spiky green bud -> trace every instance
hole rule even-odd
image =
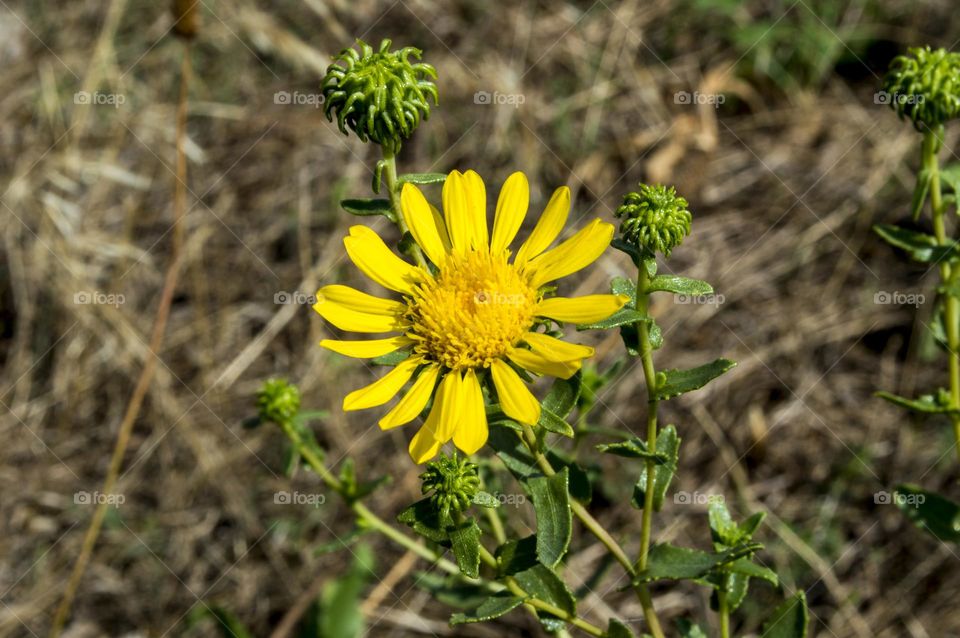
[[[925,127],[935,129],[949,120],[960,116],[960,55],[941,48],[933,50],[929,47],[911,48],[908,54],[894,58],[883,81],[883,92],[878,95],[878,101],[886,103],[897,112],[900,117],[911,120],[919,131]]]
[[[325,114],[331,122],[335,115],[339,128],[346,135],[348,127],[364,142],[372,140],[394,153],[398,151],[403,140],[408,139],[419,125],[421,119],[428,119],[430,112],[429,97],[437,105],[438,95],[436,86],[431,80],[437,77],[435,69],[427,63],[412,63],[409,58],[420,59],[421,51],[413,47],[405,47],[394,52],[390,51],[391,40],[385,38],[377,51],[361,40],[357,41],[358,50],[352,47],[343,50],[329,67],[321,85],[324,101]]]
[[[295,417],[299,411],[301,398],[297,387],[283,379],[271,379],[264,382],[259,392],[257,401],[259,416],[262,421],[277,423],[286,423]]]
[[[477,465],[459,456],[455,451],[451,457],[442,453],[436,460],[427,464],[426,470],[420,477],[422,484],[422,493],[426,494],[432,491],[431,501],[440,516],[441,521],[448,521],[451,515],[463,511],[468,508],[481,488]]]
[[[651,253],[659,252],[668,257],[672,249],[681,244],[686,235],[690,232],[692,217],[686,200],[678,195],[672,186],[639,184],[639,191],[627,193],[614,215],[621,219],[620,232],[623,240]]]

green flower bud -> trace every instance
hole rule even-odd
[[[263,383],[259,392],[257,402],[260,420],[269,422],[280,423],[288,422],[296,416],[300,408],[300,393],[297,387],[282,379],[271,379]]]
[[[639,192],[631,192],[625,195],[623,203],[615,212],[616,217],[621,218],[620,232],[623,240],[651,253],[659,252],[668,257],[672,249],[681,244],[686,235],[690,232],[692,217],[686,200],[678,195],[673,187],[639,184]]]
[[[420,477],[422,484],[422,493],[426,494],[432,490],[431,501],[444,522],[450,519],[451,514],[466,510],[480,489],[480,482],[477,465],[469,462],[467,458],[460,458],[455,451],[452,457],[442,454],[434,461],[427,464],[426,470]]]
[[[878,101],[886,101],[902,118],[911,119],[918,130],[925,128],[935,129],[949,120],[960,116],[960,55],[941,48],[936,50],[925,48],[910,48],[908,54],[894,58],[883,81],[883,93],[878,96]]]
[[[329,67],[321,85],[325,114],[331,122],[335,114],[339,128],[346,135],[348,126],[363,141],[372,140],[394,153],[398,151],[402,141],[409,138],[422,120],[428,119],[430,111],[429,97],[436,106],[438,98],[436,85],[429,79],[436,79],[436,71],[431,65],[424,63],[411,63],[409,58],[420,59],[421,51],[413,47],[406,47],[394,52],[390,51],[391,40],[384,39],[378,52],[365,42],[358,40],[359,52],[352,47],[343,50]]]

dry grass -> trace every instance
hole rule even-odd
[[[771,513],[762,559],[783,573],[785,592],[805,589],[816,617],[811,636],[959,636],[957,551],[913,530],[894,508],[874,506],[873,493],[906,479],[954,493],[957,474],[946,427],[911,421],[870,396],[877,387],[910,393],[937,385],[945,372],[911,348],[931,309],[875,305],[875,291],[927,291],[932,280],[872,237],[869,226],[902,217],[918,153],[916,136],[871,97],[892,48],[915,43],[952,44],[959,24],[950,2],[850,4],[845,17],[868,24],[881,52],[847,60],[820,85],[785,95],[759,77],[738,78],[724,72],[738,57],[711,23],[692,19],[686,2],[529,2],[496,12],[483,3],[423,0],[279,3],[224,0],[205,3],[203,35],[196,48],[190,124],[190,185],[184,267],[157,373],[137,424],[118,490],[127,500],[109,517],[76,603],[69,636],[211,635],[210,623],[190,628],[190,611],[203,603],[228,606],[259,635],[267,635],[303,591],[344,569],[345,554],[314,555],[313,548],[349,531],[351,524],[333,498],[318,510],[274,505],[273,493],[292,484],[282,475],[283,443],[277,431],[241,428],[260,380],[281,373],[300,383],[309,407],[331,410],[318,434],[334,460],[349,454],[370,474],[388,471],[395,481],[372,499],[372,508],[389,516],[417,496],[417,471],[405,455],[407,431],[381,435],[366,414],[343,414],[338,397],[369,379],[371,371],[322,352],[314,343],[331,330],[307,306],[274,304],[278,291],[312,293],[321,282],[359,279],[343,261],[339,238],[350,221],[335,205],[341,196],[367,194],[373,151],[338,133],[315,108],[274,104],[277,90],[312,94],[330,56],[357,34],[420,46],[440,73],[441,105],[399,159],[407,171],[475,167],[493,185],[517,168],[529,174],[537,203],[562,182],[574,189],[577,216],[609,216],[625,190],[641,179],[675,182],[695,211],[694,233],[670,262],[671,270],[709,279],[726,298],[720,306],[655,305],[668,344],[658,358],[678,368],[725,354],[741,365],[704,392],[670,403],[666,417],[685,437],[678,490],[725,494],[737,512],[763,508]],[[149,354],[147,340],[166,262],[172,206],[178,48],[167,12],[140,0],[34,1],[0,9],[0,134],[3,140],[0,269],[0,494],[0,592],[0,636],[44,635],[93,508],[74,504],[75,492],[98,490],[131,387]],[[447,611],[390,566],[402,556],[377,540],[382,587],[370,589],[370,636],[540,634],[527,617],[516,614],[500,625],[447,628]],[[641,370],[629,368],[603,397],[600,424],[630,428],[639,422]],[[656,523],[655,538],[707,546],[704,507],[668,506]],[[613,493],[596,497],[591,509],[632,549],[636,545],[637,513],[616,504],[618,469],[608,458],[603,467]],[[616,591],[617,570],[610,570],[581,608],[588,619],[641,618],[634,599]],[[704,592],[682,587],[657,597],[664,616],[705,616]],[[628,265],[612,253],[578,283],[583,291],[600,289]],[[726,93],[732,100],[718,110],[673,103],[680,89]],[[758,597],[738,616],[749,633],[778,595],[757,585]],[[576,586],[600,555],[587,537],[566,573]],[[474,104],[478,90],[524,95],[520,108]],[[124,96],[119,107],[74,104],[76,91]],[[124,296],[120,305],[74,303],[81,291]],[[617,355],[617,336],[597,343],[605,366]],[[317,481],[301,471],[292,488],[317,491]]]

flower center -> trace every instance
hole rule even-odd
[[[520,340],[533,323],[539,296],[537,290],[529,285],[527,278],[502,255],[495,256],[484,250],[450,254],[440,266],[438,274],[418,286],[413,296],[407,299],[408,306],[407,317],[411,325],[408,335],[416,341],[415,352],[454,370],[489,367],[493,360],[501,358]]]

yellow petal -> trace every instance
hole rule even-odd
[[[568,187],[563,186],[555,190],[545,209],[530,235],[519,249],[515,262],[520,265],[537,256],[549,247],[560,234],[567,220],[570,208],[571,195]]]
[[[432,364],[421,371],[414,383],[404,396],[378,423],[381,429],[386,430],[409,423],[421,413],[432,395],[439,372],[439,365]]]
[[[521,172],[516,172],[508,177],[500,191],[495,214],[493,232],[490,248],[492,254],[497,255],[505,251],[514,238],[522,224],[526,215],[529,203],[529,185],[526,176]]]
[[[508,354],[509,359],[524,369],[538,374],[551,376],[564,379],[568,379],[581,368],[581,360],[561,361],[549,360],[540,354],[529,350],[516,348]]]
[[[436,417],[436,422],[434,428],[435,438],[444,444],[451,439],[458,421],[462,417],[459,413],[463,399],[464,389],[463,380],[459,371],[450,371],[442,378],[435,402],[440,401],[440,410],[436,406],[432,409],[428,419]]]
[[[441,430],[445,416],[449,417],[452,402],[450,394],[454,383],[459,381],[459,372],[449,372],[441,382],[434,397],[434,403],[423,425],[411,441],[409,448],[409,452],[414,461],[419,464],[426,462],[436,455],[441,445],[450,439],[442,436]]]
[[[463,175],[458,171],[454,170],[448,174],[442,189],[442,201],[445,220],[453,249],[464,251],[470,249],[473,243],[473,229],[470,217],[470,209],[467,198],[467,191]]]
[[[467,201],[470,212],[470,223],[472,227],[473,247],[477,249],[487,247],[489,242],[486,207],[486,193],[485,186],[479,174],[472,170],[468,170],[463,175],[467,196]]]
[[[312,308],[325,319],[340,329],[358,332],[367,332],[372,333],[402,330],[404,325],[401,318],[407,306],[397,301],[382,299],[342,285],[331,285],[320,289],[316,296],[317,301]]]
[[[538,316],[546,317],[561,322],[566,322],[578,324],[597,322],[610,316],[623,307],[630,297],[623,295],[600,294],[583,296],[575,298],[553,297],[541,301],[536,311]]]
[[[418,356],[412,356],[399,364],[378,380],[367,386],[349,393],[343,400],[343,410],[350,411],[364,409],[379,406],[385,404],[398,393],[411,377],[416,368],[422,363],[422,358]]]
[[[446,253],[450,252],[452,247],[447,227],[442,215],[438,209],[431,204],[430,207],[434,222],[437,228]]]
[[[531,273],[531,286],[539,287],[546,283],[562,278],[587,266],[597,259],[609,245],[614,233],[614,226],[599,219],[595,220],[553,249],[530,261],[526,266]]]
[[[501,405],[505,414],[521,423],[532,425],[539,421],[541,407],[539,402],[513,368],[501,360],[494,360],[491,369],[492,377]]]
[[[357,341],[353,340],[337,340],[325,339],[320,342],[320,346],[343,355],[356,358],[372,358],[388,354],[412,343],[412,340],[404,335],[400,335],[389,338]]]
[[[424,424],[410,442],[409,449],[409,453],[414,462],[418,464],[423,464],[435,457],[439,451],[442,443],[434,438],[432,433],[426,424]]]
[[[569,343],[551,336],[540,333],[529,332],[524,335],[523,339],[535,353],[539,354],[548,360],[562,362],[578,361],[593,356],[595,350],[591,347],[578,344]]]
[[[401,193],[401,208],[404,219],[416,242],[423,250],[433,263],[439,265],[445,256],[446,252],[430,206],[420,190],[414,184],[404,183]]]
[[[349,256],[356,266],[372,280],[389,289],[408,294],[412,294],[414,284],[423,277],[420,270],[396,256],[374,231],[365,226],[357,225],[350,228],[348,237],[344,238],[344,245]]]
[[[488,429],[482,392],[479,382],[473,369],[469,369],[463,379],[458,404],[456,409],[457,419],[456,429],[453,435],[454,445],[466,454],[471,455],[475,453],[486,443],[488,436]]]

